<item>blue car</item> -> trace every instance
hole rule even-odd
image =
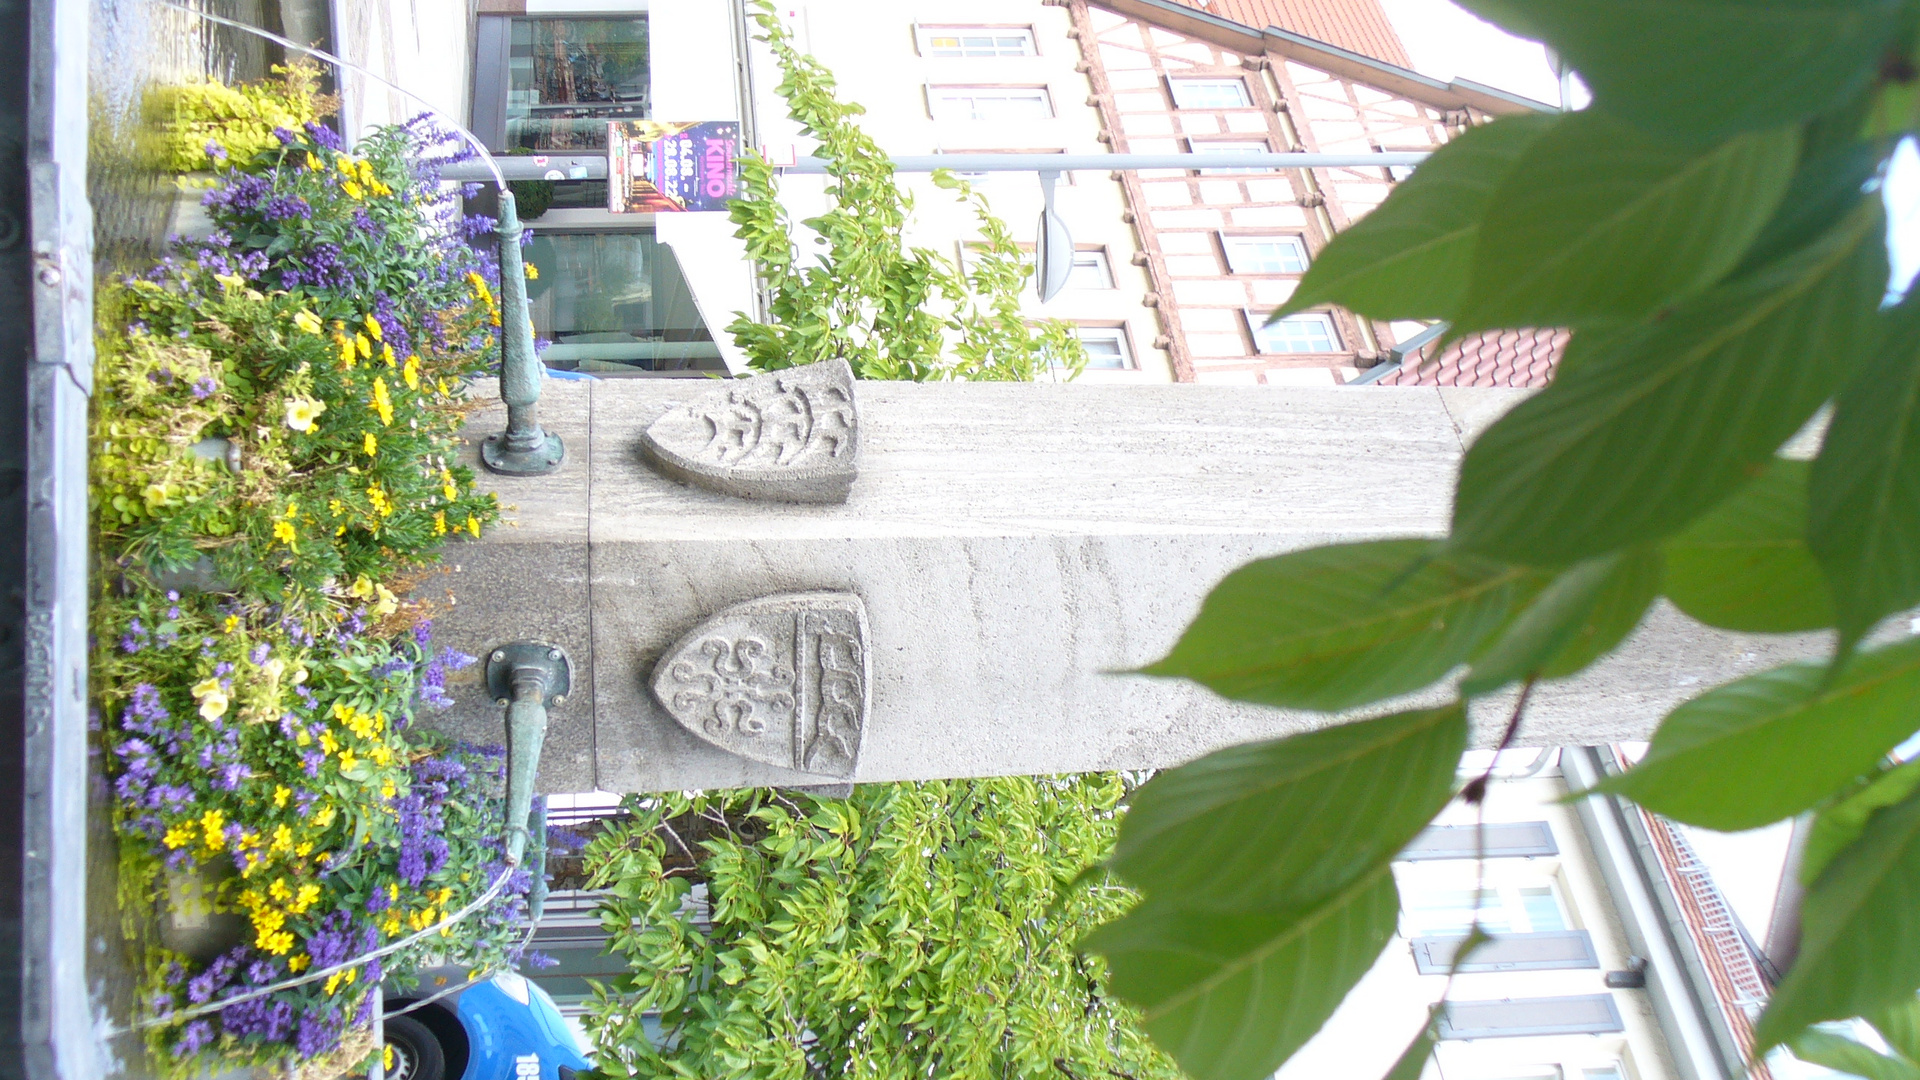
[[[423,971],[418,986],[402,994],[389,993],[384,1021],[385,1041],[391,1063],[385,1074],[388,1080],[569,1080],[590,1066],[548,992],[514,972],[503,972],[400,1015],[394,1014],[464,981],[467,973],[457,967]]]

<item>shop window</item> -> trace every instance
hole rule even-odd
[[[1173,101],[1176,107],[1184,109],[1230,109],[1251,107],[1252,103],[1245,80],[1239,78],[1219,79],[1182,79],[1169,79]]]
[[[1223,236],[1222,241],[1230,272],[1237,274],[1302,274],[1307,270],[1308,260],[1305,245],[1298,236]]]
[[[607,121],[650,116],[650,84],[647,17],[638,14],[615,17],[480,17],[476,30],[477,49],[473,116],[475,132],[496,152],[519,148],[560,153],[604,151]]]
[[[996,121],[1046,119],[1054,115],[1048,90],[1043,87],[929,86],[928,93],[931,116],[937,120]]]
[[[1254,339],[1256,352],[1265,354],[1331,353],[1341,351],[1339,339],[1330,316],[1323,314],[1308,314],[1292,315],[1267,324],[1265,311],[1247,310],[1246,315]]]
[[[950,27],[917,27],[916,32],[920,54],[925,57],[944,58],[985,58],[1034,56],[1036,52],[1033,30],[1028,28]]]
[[[541,335],[553,341],[543,354],[543,361],[556,368],[609,374],[724,369],[718,348],[671,250],[648,231],[566,232],[542,229],[524,249],[526,261],[538,269],[538,277],[528,283],[534,323]]]

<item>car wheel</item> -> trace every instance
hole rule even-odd
[[[391,1063],[385,1073],[387,1080],[447,1080],[445,1057],[439,1041],[428,1027],[408,1016],[389,1016],[384,1019],[385,1044]]]

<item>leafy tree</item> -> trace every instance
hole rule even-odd
[[[1196,680],[1233,699],[1325,711],[1373,708],[1439,681],[1457,692],[1453,705],[1366,719],[1286,740],[1230,749],[1159,776],[1138,793],[1110,864],[1145,900],[1089,939],[1157,1042],[1199,1080],[1252,1080],[1270,1073],[1318,1029],[1392,935],[1397,903],[1388,860],[1450,797],[1470,700],[1520,688],[1505,741],[1514,740],[1533,684],[1574,674],[1621,643],[1660,595],[1705,624],[1753,632],[1836,630],[1828,659],[1769,670],[1702,693],[1664,720],[1643,763],[1606,787],[1682,822],[1732,830],[1814,812],[1823,855],[1809,864],[1800,953],[1758,1024],[1756,1054],[1783,1043],[1832,1050],[1809,1025],[1911,1004],[1920,977],[1920,790],[1887,754],[1920,725],[1920,638],[1865,644],[1882,619],[1920,602],[1920,297],[1891,304],[1879,179],[1895,143],[1919,127],[1913,0],[1462,0],[1474,12],[1559,51],[1595,92],[1589,111],[1496,120],[1447,144],[1377,210],[1327,247],[1279,315],[1332,301],[1376,319],[1445,319],[1454,335],[1490,328],[1568,326],[1572,338],[1555,382],[1486,430],[1462,460],[1449,537],[1332,545],[1253,563],[1222,581],[1172,652],[1147,672]],[[1811,464],[1776,455],[1825,406],[1832,418]],[[1416,1073],[1427,1045],[1418,1039],[1395,1075]]]
[[[972,209],[980,232],[963,270],[949,255],[904,243],[913,200],[899,188],[889,156],[856,123],[864,108],[838,100],[832,74],[814,58],[797,50],[769,0],[755,0],[753,16],[784,77],[776,90],[828,166],[827,211],[799,223],[812,231],[812,249],[802,258],[789,213],[779,199],[779,174],[760,154],[749,150],[741,160],[741,197],[731,203],[731,216],[769,296],[768,320],[760,323],[741,313],[727,328],[758,370],[775,370],[834,358],[847,359],[857,377],[875,379],[1029,381],[1056,365],[1074,376],[1085,366],[1085,353],[1070,325],[1060,320],[1028,321],[1020,312],[1020,291],[1032,272],[1005,224],[991,212],[983,196],[944,170],[932,174],[934,183],[953,192]]]
[[[584,858],[610,894],[600,910],[611,950],[629,959],[632,971],[597,993],[588,1019],[603,1076],[615,1077],[811,1078],[828,1076],[1176,1080],[1179,1072],[1138,1030],[1132,1010],[1107,997],[1103,962],[1074,952],[1078,936],[1128,907],[1134,894],[1111,882],[1095,882],[1056,901],[1056,889],[1105,856],[1112,843],[1124,782],[1114,774],[862,785],[845,801],[765,789],[626,801],[629,817],[595,839]],[[661,1034],[650,1039],[643,1016],[657,1010]]]

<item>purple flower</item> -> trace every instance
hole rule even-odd
[[[269,645],[265,643],[259,643],[249,654],[250,662],[256,666],[264,665],[271,651]]]
[[[312,217],[312,208],[303,197],[296,195],[275,196],[267,201],[260,209],[261,216],[268,221],[282,221],[294,219],[306,220]]]
[[[412,633],[415,643],[423,647],[430,645],[433,626],[431,619],[423,619],[412,627]]]
[[[215,141],[209,139],[204,148],[206,155],[217,162],[226,160],[228,156],[227,151]]]
[[[217,390],[217,383],[209,376],[197,380],[192,387],[193,396],[198,400],[203,400],[212,395]]]
[[[183,1030],[179,1039],[172,1048],[173,1055],[181,1058],[190,1057],[196,1054],[214,1038],[210,1021],[202,1019],[191,1022]]]
[[[305,125],[305,130],[317,145],[335,151],[345,151],[345,145],[338,133],[328,126],[309,121]]]
[[[271,133],[283,146],[292,146],[297,140],[296,133],[283,126],[276,126]]]

